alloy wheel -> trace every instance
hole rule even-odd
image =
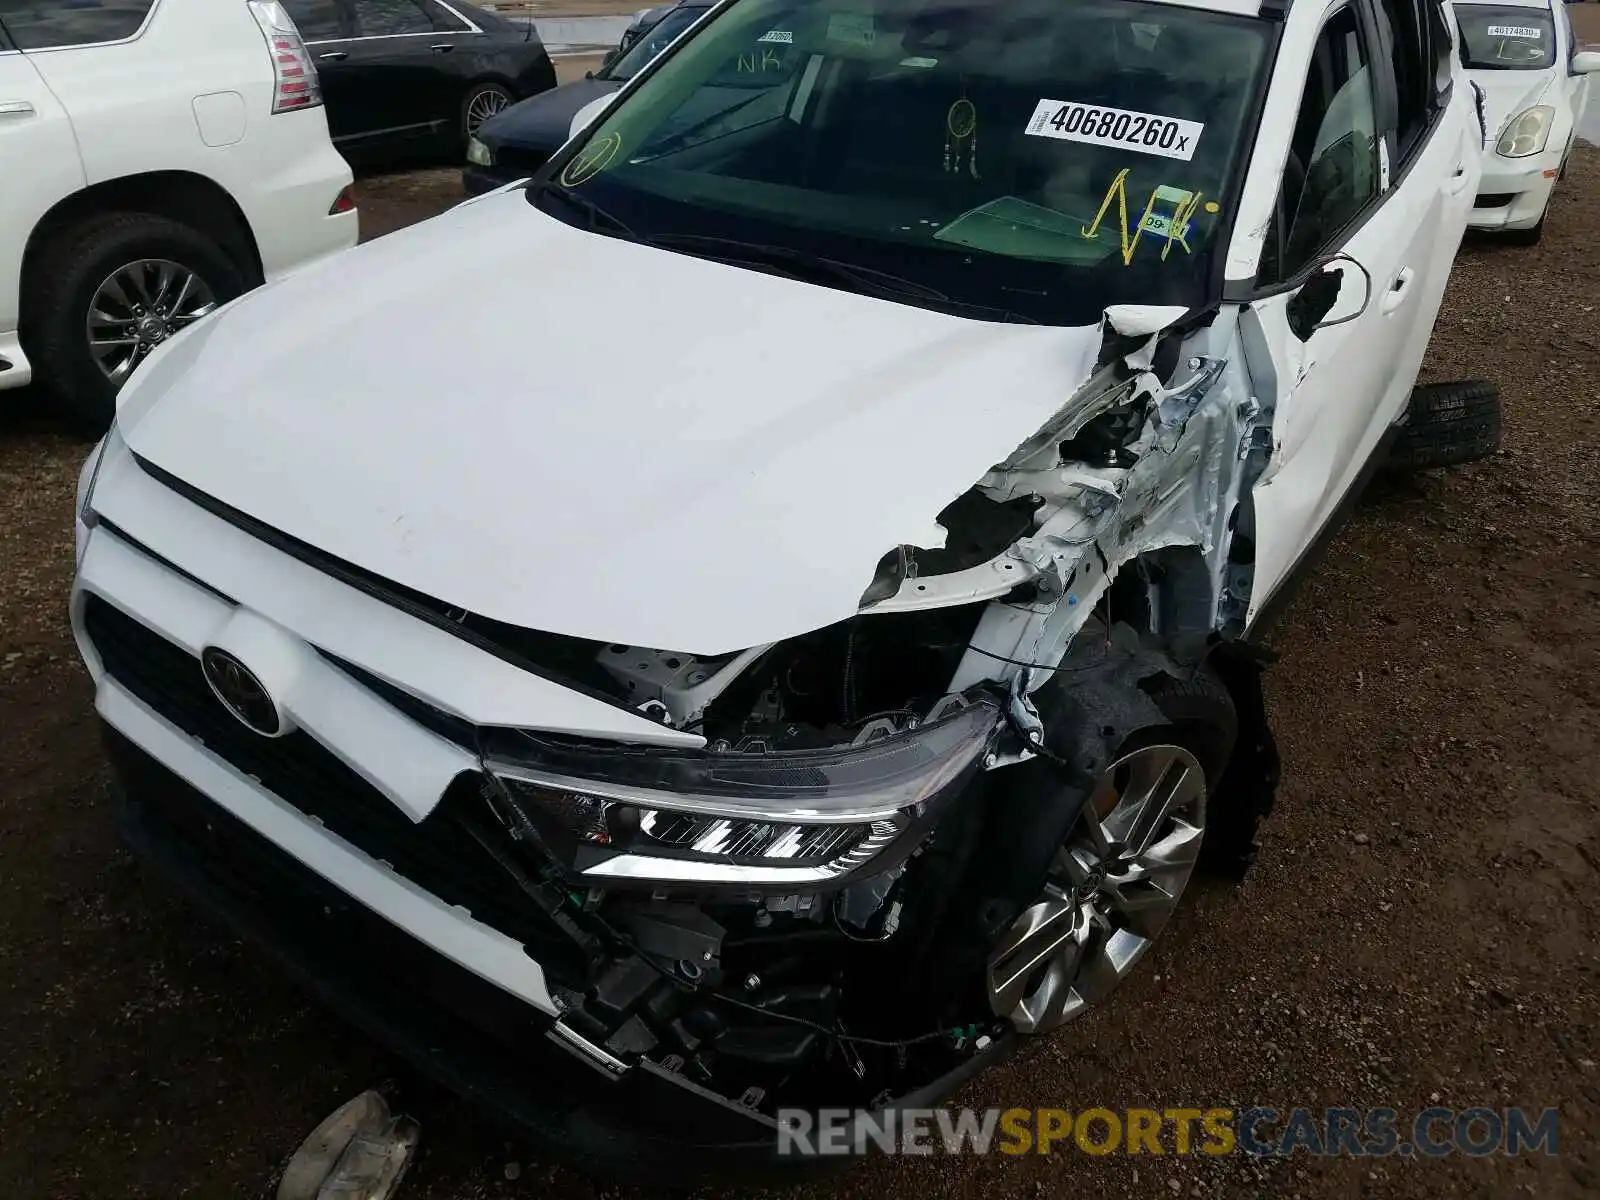
[[[186,326],[218,308],[212,288],[193,270],[168,259],[142,259],[119,268],[104,280],[92,297],[86,321],[87,344],[98,366],[110,381],[119,386],[155,347]]]
[[[1019,915],[989,955],[987,983],[992,1010],[1026,1034],[1052,1030],[1102,1000],[1142,958],[1169,920],[1194,869],[1204,831],[1207,794],[1204,769],[1191,752],[1173,744],[1137,749],[1113,762],[1100,776],[1078,824],[1054,858],[1043,895]]]
[[[505,93],[497,89],[487,88],[472,96],[468,102],[466,116],[467,132],[469,136],[475,135],[483,124],[492,117],[509,107],[510,99]]]

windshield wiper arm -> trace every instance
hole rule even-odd
[[[603,222],[630,239],[637,241],[642,241],[627,224],[598,205],[592,200],[573,189],[551,179],[545,182],[538,190],[539,195],[552,194],[588,215],[590,231],[596,231],[599,224]]]

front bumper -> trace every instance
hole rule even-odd
[[[624,1063],[599,1050],[549,1036],[584,1014],[566,1008],[583,973],[570,962],[575,947],[471,834],[459,805],[482,772],[477,755],[368,688],[359,672],[418,679],[453,712],[490,715],[507,701],[530,713],[549,703],[551,685],[412,618],[187,504],[140,472],[124,449],[102,464],[94,494],[98,523],[82,530],[72,619],[118,762],[128,839],[216,911],[273,946],[313,988],[437,1077],[524,1128],[550,1150],[613,1173],[654,1178],[824,1167],[777,1154],[771,1118],[736,1104],[737,1087],[714,1094],[643,1055]],[[276,738],[262,737],[231,716],[208,690],[198,648],[229,635],[247,599],[281,626],[302,629],[318,649],[298,656],[293,680],[281,693],[298,728]],[[895,1105],[929,1105],[1011,1048],[1001,1037],[986,1049],[915,1074],[885,1094],[915,1090]],[[600,722],[637,719],[596,702]]]
[[[1563,156],[1559,147],[1522,160],[1510,160],[1491,152],[1485,156],[1484,169],[1476,199],[1468,219],[1469,227],[1488,231],[1529,229],[1538,224],[1546,211]]]
[[[592,1069],[550,1042],[555,1020],[437,953],[315,873],[110,727],[106,738],[117,776],[119,822],[128,845],[172,879],[199,906],[268,948],[294,976],[332,1008],[442,1082],[536,1139],[544,1150],[613,1174],[682,1175],[687,1156],[713,1154],[726,1169],[756,1169],[777,1163],[772,1124],[646,1062],[615,1080]]]
[[[125,841],[201,908],[267,949],[297,981],[352,1023],[404,1057],[433,1079],[474,1102],[552,1156],[604,1174],[654,1182],[690,1183],[698,1179],[829,1173],[849,1164],[849,1159],[779,1157],[774,1123],[645,1060],[617,1078],[600,1072],[560,1049],[552,1033],[557,1021],[445,958],[336,887],[228,812],[108,724],[104,735],[115,773],[118,820]],[[922,1108],[936,1103],[979,1072],[1009,1057],[1016,1041],[1004,1037],[940,1079],[890,1103],[897,1108]]]

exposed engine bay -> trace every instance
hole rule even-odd
[[[635,746],[527,732],[483,733],[484,800],[520,847],[511,868],[578,949],[571,969],[549,980],[563,1010],[556,1036],[591,1065],[617,1074],[644,1059],[759,1117],[780,1105],[877,1105],[927,1086],[1018,1033],[1052,1029],[1099,998],[1087,967],[1093,954],[1117,958],[1116,979],[1159,931],[1199,852],[1238,869],[1251,859],[1256,824],[1270,806],[1278,768],[1257,682],[1263,658],[1241,637],[1251,591],[1251,483],[1267,458],[1272,415],[1247,371],[1234,320],[1173,328],[1144,310],[1110,312],[1097,370],[1053,420],[939,514],[945,545],[890,549],[853,617],[789,640],[713,657],[519,632],[518,652],[559,678],[705,741],[698,751]]]

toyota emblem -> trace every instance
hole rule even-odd
[[[200,656],[203,672],[214,694],[235,718],[252,731],[266,737],[275,737],[284,732],[284,726],[276,705],[266,688],[250,670],[231,653],[216,647],[207,647]]]

